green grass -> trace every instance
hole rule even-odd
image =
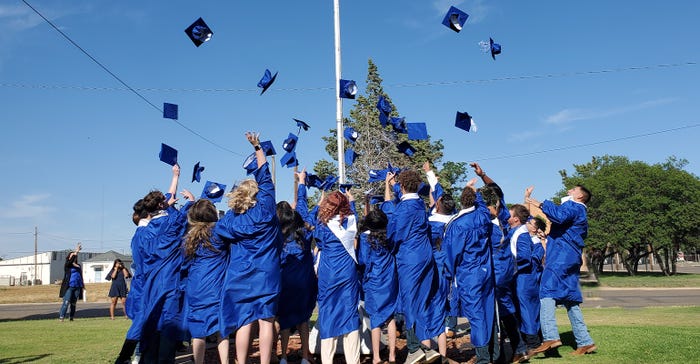
[[[592,336],[599,348],[597,353],[583,357],[572,357],[568,354],[574,350],[575,344],[565,310],[557,309],[557,315],[563,346],[557,349],[562,358],[540,357],[532,359],[531,363],[670,363],[683,363],[696,362],[697,342],[700,342],[700,307],[659,307],[638,309],[610,308],[594,308],[584,309],[584,316]],[[112,321],[107,318],[94,318],[61,323],[55,320],[8,321],[0,322],[0,363],[112,363],[120,348],[130,321],[123,319]]]
[[[604,273],[598,276],[599,285],[605,287],[625,288],[634,287],[649,287],[666,288],[691,287],[700,288],[700,274],[691,274],[681,273],[671,276],[665,276],[660,273],[655,273],[647,272],[639,273],[635,276],[630,276],[623,272],[617,272],[615,273]]]

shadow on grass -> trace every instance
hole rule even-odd
[[[0,364],[12,364],[29,363],[41,360],[48,357],[52,354],[40,354],[38,355],[34,355],[24,356],[9,358],[4,358],[0,359]]]
[[[109,308],[93,308],[85,309],[81,310],[79,304],[78,304],[75,316],[75,319],[78,320],[82,318],[88,318],[109,317]],[[58,321],[58,310],[55,312],[49,313],[45,313],[29,314],[25,316],[20,317],[0,319],[0,322],[16,321],[31,320],[39,320],[54,319]],[[116,316],[121,319],[125,318],[121,315],[114,315]],[[2,360],[6,360],[4,359],[0,360],[0,364],[5,364]],[[69,322],[68,318],[66,318],[64,322]]]

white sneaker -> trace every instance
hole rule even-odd
[[[131,362],[131,364],[139,364],[140,358],[140,356],[134,356]]]
[[[440,354],[436,351],[432,349],[424,349],[425,357],[425,362],[428,363],[432,363],[434,362],[441,357],[441,354]]]
[[[418,350],[412,353],[409,353],[406,359],[405,364],[416,364],[421,363],[425,360],[425,354],[422,349],[418,349]]]

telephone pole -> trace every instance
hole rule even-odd
[[[33,280],[32,285],[36,284],[37,280],[37,264],[38,244],[38,228],[39,227],[35,226],[34,239],[34,276]]]

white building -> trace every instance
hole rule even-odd
[[[115,252],[111,250],[102,254],[98,254],[82,262],[83,277],[84,283],[98,283],[107,282],[106,277],[111,270],[115,259],[121,259],[125,267],[131,271],[132,257]]]
[[[65,259],[71,251],[66,249],[65,251],[56,251],[44,252],[34,255],[4,260],[0,261],[0,286],[37,284],[47,284],[56,283],[62,280],[64,276],[64,267]],[[98,253],[80,252],[78,258],[79,263],[84,262],[97,255]]]

